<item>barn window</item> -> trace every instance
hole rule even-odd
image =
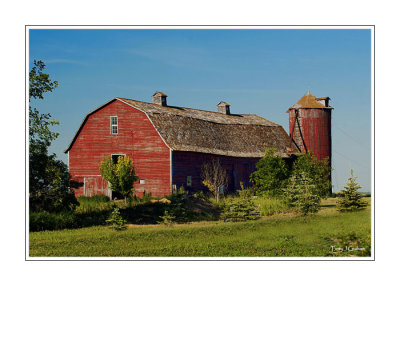
[[[140,183],[139,181],[140,184],[145,184],[145,179],[140,179]]]
[[[111,122],[111,134],[118,134],[118,118],[115,116],[111,117],[110,116]]]
[[[113,163],[116,164],[118,163],[118,158],[121,156],[125,156],[123,155],[117,154],[113,154],[111,155]]]
[[[192,176],[187,176],[187,186],[190,187],[192,186]]]

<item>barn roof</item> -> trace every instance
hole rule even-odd
[[[281,126],[254,114],[230,114],[173,106],[165,106],[123,98],[114,98],[143,112],[147,115],[157,131],[169,148],[175,151],[188,151],[238,157],[263,157],[266,148],[275,148],[277,153],[284,158],[289,156],[287,147],[290,147],[290,138]],[[70,149],[86,119],[93,111],[87,115],[71,143],[65,152]]]
[[[301,98],[298,102],[289,108],[289,109],[296,108],[294,109],[303,108],[310,108],[308,109],[318,108],[333,109],[333,107],[325,106],[321,103],[317,101],[320,100],[331,99],[328,97],[321,97],[317,98],[314,96],[308,91],[308,93]]]

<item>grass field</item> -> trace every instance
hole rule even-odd
[[[370,208],[364,211],[351,213],[340,213],[335,210],[335,199],[327,199],[322,210],[316,216],[302,217],[292,214],[281,214],[245,223],[203,222],[166,227],[161,225],[129,225],[127,230],[118,232],[103,226],[69,230],[36,232],[30,233],[30,256],[67,257],[104,257],[151,257],[155,256],[170,257],[222,257],[243,257],[254,256],[261,257],[338,256],[342,257],[361,256],[371,256],[371,221]]]

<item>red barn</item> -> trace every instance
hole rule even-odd
[[[292,140],[281,126],[256,115],[230,114],[230,104],[221,101],[217,106],[219,112],[214,112],[167,105],[167,95],[158,92],[153,95],[153,103],[139,101],[122,98],[114,98],[86,115],[83,121],[67,149],[70,173],[73,180],[84,182],[83,186],[76,191],[76,195],[91,195],[103,193],[112,196],[111,192],[106,181],[100,176],[99,163],[106,156],[111,156],[116,159],[120,155],[130,156],[135,164],[135,171],[139,178],[135,185],[135,192],[140,196],[144,191],[158,197],[169,194],[175,189],[182,186],[190,192],[204,189],[200,176],[203,163],[218,158],[230,177],[227,191],[233,191],[239,188],[242,181],[245,186],[249,185],[249,176],[255,169],[255,164],[264,154],[266,148],[275,148],[278,154],[284,158],[289,158],[292,152],[299,152],[296,147],[289,148]]]

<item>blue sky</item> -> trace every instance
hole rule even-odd
[[[214,30],[206,29],[121,30],[113,29],[98,30],[90,29],[83,30],[31,29],[29,33],[29,61],[31,66],[34,59],[43,60],[52,79],[58,81],[60,86],[43,100],[33,103],[41,112],[50,112],[61,124],[55,129],[61,134],[50,150],[67,163],[67,157],[63,152],[68,145],[85,115],[100,105],[115,97],[123,97],[150,102],[152,94],[158,90],[168,94],[168,104],[215,111],[217,104],[221,99],[230,103],[232,113],[252,113],[260,115],[283,126],[288,132],[288,116],[285,111],[305,94],[309,88],[314,96],[329,96],[334,109],[332,116],[333,181],[334,191],[341,190],[352,167],[364,191],[371,191],[371,31],[366,29],[264,29],[260,30],[246,29],[239,30],[225,29]]]

